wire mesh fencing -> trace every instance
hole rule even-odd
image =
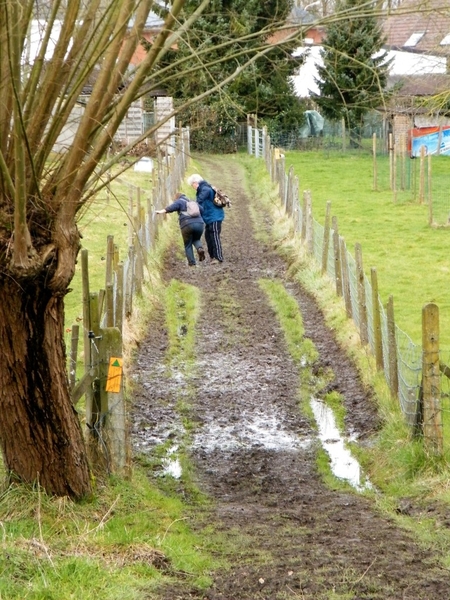
[[[434,303],[423,308],[423,339],[427,341],[427,346],[415,344],[395,323],[392,296],[385,307],[377,294],[376,270],[372,268],[371,279],[363,271],[361,247],[355,247],[355,258],[347,249],[344,241],[330,223],[321,224],[313,218],[310,193],[304,192],[302,200],[299,196],[298,179],[291,170],[287,174],[284,165],[284,155],[270,145],[270,139],[261,132],[259,156],[264,158],[272,179],[278,186],[281,202],[289,216],[293,219],[296,233],[317,264],[325,268],[326,274],[335,285],[337,294],[343,297],[348,317],[352,318],[360,334],[361,343],[367,346],[376,358],[377,366],[383,372],[393,398],[397,398],[406,423],[414,435],[422,435],[431,449],[442,453],[446,437],[450,442],[450,365],[450,356],[443,361],[438,348],[438,321],[435,317],[438,310]]]

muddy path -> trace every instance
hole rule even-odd
[[[332,598],[428,600],[450,597],[449,574],[439,567],[436,557],[417,546],[408,534],[378,512],[371,500],[353,491],[333,491],[324,485],[316,470],[316,455],[320,445],[312,422],[301,413],[299,402],[299,375],[287,351],[283,333],[258,284],[259,278],[280,279],[298,301],[307,334],[319,350],[319,363],[334,370],[333,386],[343,394],[348,411],[347,429],[364,441],[379,427],[373,400],[360,383],[355,368],[336,344],[313,299],[302,288],[286,279],[286,265],[274,251],[255,239],[248,207],[250,200],[243,184],[245,173],[236,156],[201,159],[204,178],[221,182],[235,200],[223,226],[224,265],[207,265],[189,269],[176,249],[167,257],[164,276],[167,281],[175,278],[200,288],[202,310],[196,333],[199,375],[190,382],[190,391],[185,390],[186,382],[176,372],[170,379],[163,379],[166,336],[163,323],[153,323],[148,338],[141,345],[134,375],[137,387],[132,417],[132,440],[135,453],[150,451],[156,443],[182,435],[175,404],[184,393],[189,402],[190,420],[195,423],[190,453],[199,487],[213,499],[213,508],[209,515],[192,513],[192,527],[209,526],[239,547],[239,557],[232,561],[232,569],[213,574],[214,583],[206,593],[192,589],[187,581],[161,592],[161,600],[200,598],[204,600],[274,600],[291,598],[326,599]],[[222,297],[228,298],[229,310],[223,311]]]

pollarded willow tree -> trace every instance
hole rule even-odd
[[[142,63],[129,77],[130,60],[141,39],[145,23],[153,5],[153,0],[0,0],[0,350],[0,437],[5,465],[10,476],[24,482],[38,482],[51,494],[81,498],[91,491],[90,472],[81,426],[69,393],[63,332],[64,316],[64,299],[74,274],[80,242],[77,220],[81,210],[103,185],[103,176],[111,167],[104,155],[129,106],[147,90],[164,83],[164,70],[158,69],[158,63],[193,25],[202,11],[208,8],[209,0],[203,0],[184,22],[179,19],[185,0],[172,0],[164,25]],[[253,45],[250,57],[239,47],[227,57],[234,62],[234,69],[203,94],[199,99],[228,83],[259,56],[271,51],[269,45]],[[55,142],[71,121],[71,116],[86,82],[93,82],[92,92],[76,126],[73,143],[63,151],[54,153]],[[190,69],[193,76],[211,65],[206,51]],[[33,49],[32,26],[41,32],[37,53]]]

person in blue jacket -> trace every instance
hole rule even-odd
[[[205,260],[205,252],[202,246],[201,237],[204,231],[204,222],[201,215],[202,211],[202,207],[198,204],[198,215],[193,216],[188,213],[188,202],[191,202],[188,197],[181,193],[177,193],[174,202],[165,208],[160,210],[154,211],[158,214],[163,214],[167,213],[178,212],[179,218],[179,224],[184,244],[185,253],[188,261],[189,266],[196,266],[196,261],[194,256],[193,247],[195,247],[197,251],[199,261]]]
[[[205,225],[205,237],[208,253],[210,257],[210,264],[223,263],[223,258],[222,247],[220,238],[221,234],[222,222],[226,216],[223,208],[216,205],[213,201],[215,193],[211,185],[198,174],[193,174],[187,178],[187,183],[196,190],[196,199],[198,203],[202,208],[202,215]]]

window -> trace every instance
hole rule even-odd
[[[403,45],[403,47],[412,47],[416,46],[421,39],[425,33],[426,32],[419,32],[417,33],[413,33]]]

